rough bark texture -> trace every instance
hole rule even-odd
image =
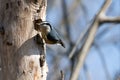
[[[43,20],[45,20],[46,6],[46,0],[0,0],[0,51],[1,63],[0,80],[46,80],[47,72],[48,72],[46,63],[44,54],[45,54],[44,47],[43,45],[36,43],[35,36],[37,32],[34,29],[33,21],[38,18],[40,18]],[[42,64],[40,60],[44,60]]]

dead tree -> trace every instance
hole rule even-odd
[[[0,0],[0,48],[1,66],[1,80],[46,80],[46,78],[48,70],[45,58],[45,44],[40,43],[41,38],[39,35],[40,34],[36,31],[34,29],[34,23],[33,25],[34,20],[39,19],[45,20],[46,16],[46,12],[47,0]],[[38,35],[35,34],[37,34],[38,33]]]

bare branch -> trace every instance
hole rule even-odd
[[[109,17],[105,16],[101,18],[100,19],[100,23],[120,23],[120,17]]]
[[[90,49],[90,47],[94,39],[95,34],[97,30],[97,28],[98,24],[99,26],[98,21],[97,19],[94,24],[93,25],[93,26],[90,31],[89,34],[89,35],[86,41],[85,45],[83,45],[83,47],[82,52],[81,50],[79,54],[82,54],[78,56],[78,62],[72,74],[74,75],[71,76],[71,80],[77,80],[77,78],[79,74],[79,72],[83,65],[84,61],[89,49]]]
[[[106,12],[110,5],[112,1],[113,0],[105,0],[105,2],[102,7],[99,13],[100,14],[101,14],[105,15]],[[98,15],[100,16],[102,15]]]
[[[109,6],[111,2],[111,0],[106,0],[106,1],[99,12],[95,19],[95,23],[94,21],[93,25],[88,34],[88,38],[86,40],[85,44],[83,45],[83,49],[79,52],[78,61],[79,62],[75,65],[77,66],[75,67],[71,76],[71,79],[69,80],[77,80],[79,73],[79,72],[82,67],[84,63],[84,61],[92,44],[94,40],[94,38],[96,34],[97,29],[99,25],[99,18],[104,16],[105,14],[105,12]]]
[[[70,60],[73,56],[78,46],[87,33],[90,29],[91,27],[90,28],[91,25],[94,21],[94,19],[90,25],[89,23],[86,29],[81,33],[77,41],[73,47],[70,53],[69,54],[69,58]]]

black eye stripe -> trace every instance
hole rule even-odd
[[[45,21],[46,22],[43,22],[39,25],[48,25],[52,30],[51,24],[50,23]]]

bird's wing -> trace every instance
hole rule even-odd
[[[47,38],[51,41],[56,41],[56,42],[60,40],[60,38],[59,38],[57,33],[53,28],[51,32],[50,30],[50,33],[47,34]]]

